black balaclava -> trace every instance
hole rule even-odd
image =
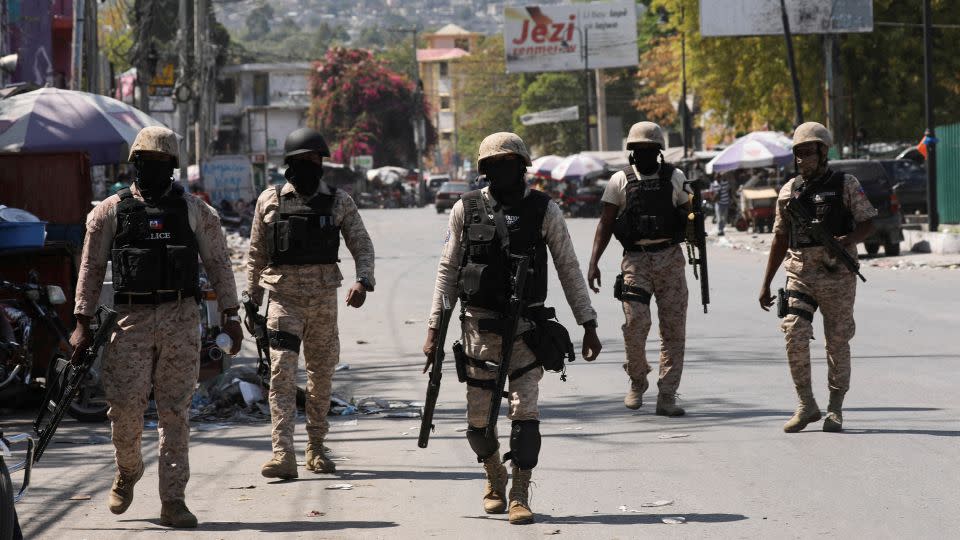
[[[630,163],[634,165],[640,174],[647,175],[651,175],[656,174],[659,170],[662,158],[662,153],[660,148],[655,146],[635,146],[630,156]]]
[[[172,160],[146,160],[138,157],[134,162],[137,176],[136,181],[137,187],[144,200],[149,203],[155,203],[168,193],[173,181],[172,177],[174,168]]]
[[[297,159],[289,161],[285,176],[299,194],[305,196],[312,196],[318,189],[320,180],[323,175],[323,166],[308,159]]]
[[[828,154],[824,145],[817,143],[815,157],[811,156],[801,159],[795,156],[795,165],[798,173],[806,180],[815,180],[824,174],[828,167]]]
[[[517,207],[523,199],[525,192],[525,168],[523,162],[517,157],[512,158],[483,163],[483,171],[490,183],[490,191],[494,198],[505,206],[510,207]]]

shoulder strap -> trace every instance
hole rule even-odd
[[[122,200],[124,200],[128,199],[132,197],[132,192],[130,188],[129,187],[125,187],[118,191],[117,194],[122,202]]]
[[[481,190],[473,190],[462,195],[461,198],[464,208],[464,227],[468,226],[473,223],[480,223],[483,219],[481,212],[481,208],[483,200]]]
[[[275,185],[274,187],[277,198],[278,208],[278,212],[282,214],[284,206],[283,201],[282,192],[281,194],[282,189],[282,185]]]
[[[660,179],[664,181],[668,181],[672,180],[672,177],[675,170],[675,167],[667,163],[662,163],[660,167],[659,173]]]
[[[633,169],[632,165],[629,165],[622,170],[626,174],[626,179],[628,183],[634,181],[638,179]]]

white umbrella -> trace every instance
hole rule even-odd
[[[785,166],[793,162],[792,141],[781,133],[764,131],[751,133],[738,139],[708,162],[705,167],[707,174],[725,172],[740,169],[744,169],[777,166]]]
[[[563,159],[562,157],[554,155],[546,155],[533,160],[532,166],[528,168],[528,172],[538,175],[548,177],[552,171]]]
[[[589,174],[604,171],[606,164],[602,161],[589,155],[581,154],[576,154],[564,158],[551,172],[551,177],[556,180],[581,179]]]

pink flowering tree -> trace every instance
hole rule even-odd
[[[430,122],[427,101],[421,97],[419,107],[414,106],[415,85],[407,77],[389,69],[367,50],[339,48],[329,49],[323,60],[316,62],[310,86],[312,103],[309,112],[308,124],[322,132],[330,145],[333,162],[347,163],[354,155],[373,155],[375,167],[390,165],[409,166],[416,162],[416,154],[412,121],[417,107],[426,122],[427,152],[437,141],[436,129]]]

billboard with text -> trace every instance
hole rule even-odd
[[[635,66],[638,62],[637,35],[637,6],[633,0],[613,0],[615,1],[562,5],[514,7],[504,7],[504,42],[507,73],[579,70]]]
[[[700,31],[702,36],[709,37],[766,35],[783,34],[781,5],[779,0],[700,0]],[[862,32],[871,32],[873,28],[873,0],[806,0],[785,2],[792,34],[816,34]]]

